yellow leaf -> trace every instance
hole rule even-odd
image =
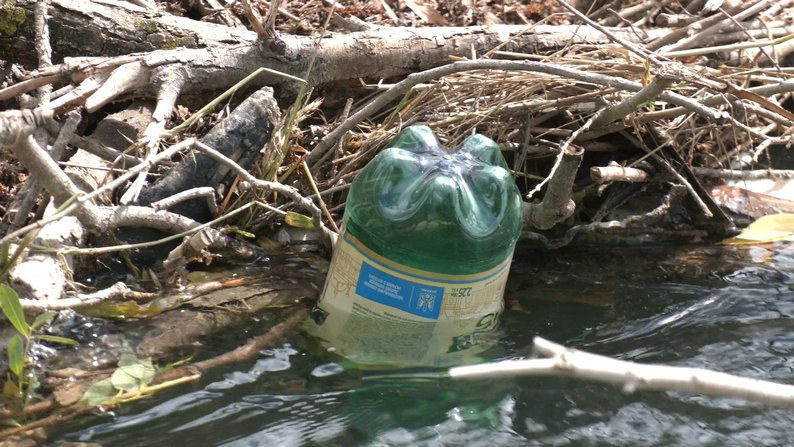
[[[311,217],[290,211],[288,211],[284,217],[284,220],[287,225],[298,228],[309,229],[313,229],[314,227]]]
[[[724,241],[724,243],[733,245],[748,244],[756,244],[783,241],[794,242],[794,214],[776,214],[761,217],[746,228],[741,233],[735,237]]]

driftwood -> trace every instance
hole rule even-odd
[[[514,360],[451,368],[448,375],[454,379],[501,378],[519,376],[559,376],[621,385],[624,393],[628,394],[642,390],[678,391],[720,397],[737,397],[753,402],[790,409],[794,407],[794,386],[790,385],[749,378],[698,368],[678,367],[662,365],[648,365],[614,359],[562,346],[536,336],[533,343],[535,352],[551,358]]]
[[[338,35],[318,41],[315,37],[279,35],[273,42],[257,42],[257,33],[160,13],[152,13],[129,3],[119,2],[112,5],[76,0],[53,0],[50,10],[51,36],[54,51],[60,58],[80,56],[115,56],[160,50],[179,49],[168,54],[172,62],[183,62],[195,67],[209,62],[205,75],[196,67],[190,87],[226,88],[261,66],[298,76],[304,75],[311,55],[316,52],[320,66],[312,79],[315,84],[357,78],[389,78],[447,63],[450,56],[465,57],[483,54],[500,46],[501,50],[531,51],[539,54],[571,44],[599,45],[610,42],[605,36],[588,26],[520,26],[506,25],[485,27],[445,28],[382,28],[371,31]],[[19,39],[0,39],[0,54],[35,55],[32,23],[27,21],[19,26]],[[634,30],[615,28],[615,32],[634,42],[639,38],[653,39],[667,34],[670,30],[656,29],[647,34]],[[35,0],[21,0],[16,3],[31,18]],[[13,61],[35,67],[35,59]],[[220,72],[211,75],[209,69]],[[86,16],[94,18],[87,23]]]

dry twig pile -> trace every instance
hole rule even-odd
[[[146,227],[181,236],[204,228],[204,240],[180,248],[164,263],[171,273],[182,271],[187,260],[206,258],[205,249],[232,244],[228,237],[202,223],[220,218],[257,234],[280,224],[287,209],[309,214],[318,229],[339,228],[347,188],[360,168],[405,125],[425,121],[451,146],[475,130],[499,141],[526,196],[526,237],[553,247],[564,245],[583,232],[703,237],[721,237],[734,231],[736,223],[704,187],[704,178],[789,175],[771,170],[769,150],[787,146],[794,115],[785,108],[793,85],[786,61],[793,46],[790,2],[729,2],[714,10],[703,10],[699,2],[639,2],[615,11],[613,1],[594,4],[588,16],[565,2],[529,7],[514,5],[501,15],[527,25],[501,25],[493,7],[458,9],[447,4],[409,8],[398,15],[383,1],[379,10],[332,7],[312,9],[326,19],[313,36],[286,35],[277,30],[299,31],[306,20],[319,19],[289,2],[263,20],[251,9],[247,16],[259,35],[244,30],[231,10],[223,14],[229,44],[219,34],[220,25],[199,24],[166,14],[154,18],[139,6],[109,10],[100,4],[89,4],[89,13],[112,13],[117,25],[111,35],[145,36],[160,49],[115,56],[65,58],[53,66],[50,55],[74,51],[72,45],[50,38],[44,12],[49,12],[55,36],[69,30],[77,8],[68,0],[57,0],[14,7],[32,20],[16,24],[35,37],[38,70],[12,63],[0,100],[21,110],[3,112],[3,143],[30,173],[29,181],[5,214],[2,244],[17,243],[27,234],[68,214],[78,217],[76,228],[33,245],[55,247],[58,254],[101,254],[150,244],[84,250],[85,243],[108,245],[96,236],[112,234],[121,241],[153,239],[123,229]],[[490,23],[487,27],[390,28],[362,21],[354,15],[375,11],[397,23],[409,16],[431,24]],[[265,86],[254,101],[244,102],[232,114],[210,115],[216,107],[265,83],[278,87],[281,108]],[[226,87],[232,88],[194,114],[182,106]],[[53,297],[66,291],[65,279],[50,293],[26,285],[33,295]],[[40,218],[49,195],[60,209],[45,220]],[[543,24],[528,22],[539,8],[550,14]],[[157,102],[121,102],[130,96],[153,95]],[[185,137],[215,125],[215,129],[198,142]],[[179,34],[188,48],[167,48]],[[86,31],[108,30],[108,24],[96,21]],[[24,41],[5,38],[4,48],[24,45]],[[98,118],[119,107],[128,106],[96,124]],[[363,79],[382,81],[356,88]],[[19,286],[29,280],[13,275]],[[743,166],[766,170],[736,171]],[[132,38],[127,44],[145,46]]]

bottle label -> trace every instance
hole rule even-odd
[[[362,263],[356,287],[356,294],[366,299],[418,316],[434,320],[438,319],[444,294],[444,288],[425,284],[393,275],[379,269],[365,261]]]
[[[392,362],[420,362],[424,364],[443,364],[445,355],[467,351],[479,344],[476,340],[478,334],[492,331],[498,324],[498,317],[503,308],[503,294],[509,270],[510,258],[488,271],[470,275],[448,275],[418,270],[386,259],[371,251],[353,236],[343,230],[335,248],[324,290],[314,316],[316,334],[351,358],[368,361],[386,357]]]

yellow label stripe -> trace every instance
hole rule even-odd
[[[412,268],[387,259],[375,253],[364,245],[353,236],[345,232],[341,242],[349,245],[371,262],[389,270],[398,276],[426,281],[448,284],[465,284],[482,282],[501,273],[505,269],[509,267],[511,259],[509,258],[498,265],[484,272],[476,274],[460,275],[441,274]]]

